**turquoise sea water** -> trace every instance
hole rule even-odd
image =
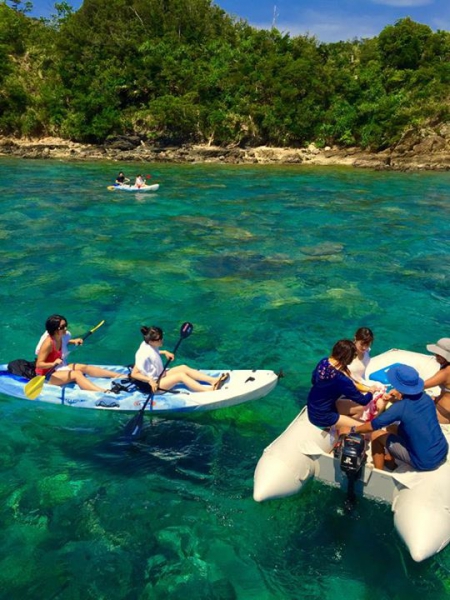
[[[55,311],[66,316],[73,334],[82,334],[105,318],[106,324],[77,351],[77,361],[129,364],[141,339],[139,328],[143,323],[163,326],[167,350],[174,347],[182,321],[192,321],[195,333],[180,346],[178,360],[200,368],[282,368],[286,376],[265,400],[185,419],[152,419],[138,447],[122,448],[113,443],[129,418],[123,415],[38,404],[0,395],[0,531],[0,598],[80,600],[185,598],[214,599],[400,600],[450,597],[450,548],[421,564],[414,563],[394,530],[391,507],[362,499],[351,518],[343,511],[344,494],[314,481],[299,496],[258,505],[252,499],[252,474],[262,450],[289,424],[305,401],[311,370],[338,338],[350,336],[363,324],[375,330],[374,354],[395,346],[423,352],[426,344],[450,334],[449,263],[450,216],[449,173],[392,173],[300,167],[255,167],[89,164],[1,159],[0,163],[1,363],[18,357],[31,358],[47,316]],[[143,172],[162,184],[158,194],[136,195],[106,191],[121,167],[131,176]]]

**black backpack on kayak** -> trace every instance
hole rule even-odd
[[[145,382],[135,379],[131,377],[131,373],[134,365],[128,365],[128,375],[123,379],[119,380],[114,380],[111,385],[111,392],[118,394],[123,391],[132,393],[136,389],[143,393],[148,394],[153,391],[151,387],[147,382]]]
[[[7,364],[7,368],[10,373],[14,375],[23,377],[30,380],[36,376],[35,365],[36,365],[36,361],[31,362],[24,359],[16,359]]]

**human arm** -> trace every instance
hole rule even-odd
[[[424,389],[427,389],[445,384],[450,377],[450,366],[440,370],[435,374],[431,377],[425,380],[424,385]]]
[[[385,394],[381,397],[378,397],[376,401],[376,414],[378,415],[385,411],[387,408],[389,404],[393,399],[389,395]]]
[[[395,401],[399,399],[397,395],[402,396],[396,390],[392,390],[389,394],[385,394],[383,398],[380,398],[377,402],[378,413],[374,419],[366,422],[354,428],[355,433],[370,433],[377,430],[382,429],[401,419],[402,411],[402,403],[398,403]],[[391,401],[395,403],[386,410],[386,406]]]
[[[372,421],[368,421],[362,424],[351,428],[351,433],[359,433],[361,434],[370,433],[374,431],[372,424]]]
[[[165,356],[168,360],[172,361],[175,359],[175,355],[171,352],[164,350],[159,350],[159,352],[160,354]]]
[[[364,393],[358,390],[354,382],[348,377],[341,373],[339,375],[339,390],[342,396],[359,404],[365,406],[372,400],[373,395],[371,391]]]
[[[393,397],[389,397],[387,401],[391,401],[395,402],[389,406],[386,410],[380,413],[370,422],[374,431],[376,431],[380,429],[384,429],[390,425],[398,421],[402,421],[403,417],[404,402],[396,402],[397,398]],[[390,395],[386,395],[385,398],[386,398]]]
[[[365,393],[370,392],[373,394],[378,391],[384,390],[384,385],[379,382],[367,381],[358,381],[352,378],[353,381],[357,389],[361,392]]]
[[[153,392],[156,392],[158,388],[158,383],[152,377],[141,372],[136,365],[135,365],[132,370],[131,374],[131,378],[147,383],[151,386]]]
[[[84,340],[81,338],[71,338],[68,342],[68,344],[73,345],[83,345]]]

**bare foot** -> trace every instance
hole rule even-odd
[[[230,377],[228,373],[222,373],[218,379],[213,385],[213,390],[216,391],[220,390]]]

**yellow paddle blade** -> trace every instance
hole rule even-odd
[[[99,324],[90,330],[90,333],[92,333],[102,326],[105,322],[105,320],[102,320]]]
[[[107,189],[111,191],[115,190],[115,186],[107,186]]]
[[[105,320],[102,320],[99,324],[87,332],[87,333],[82,336],[81,335],[81,339],[85,340],[94,332],[99,328],[105,323]]]
[[[46,379],[45,376],[37,376],[32,379],[24,386],[24,390],[25,394],[28,399],[33,400],[39,396],[41,392]]]

